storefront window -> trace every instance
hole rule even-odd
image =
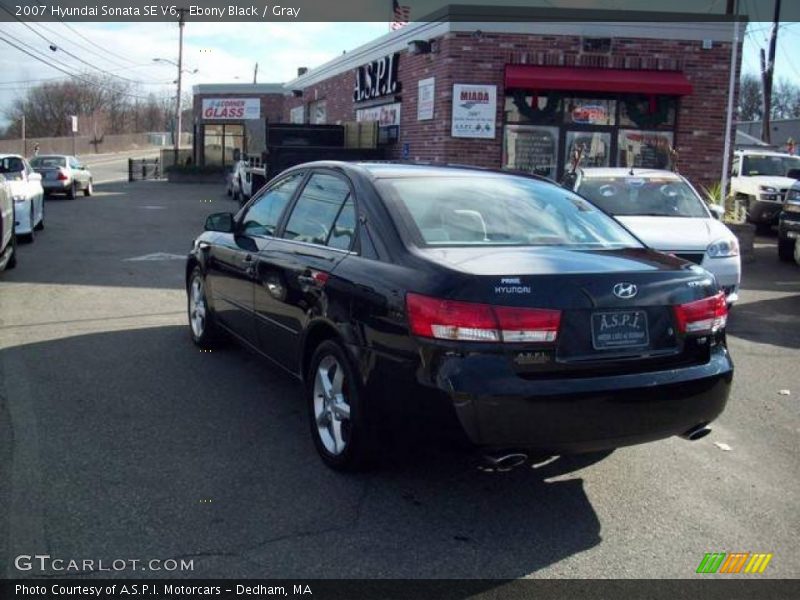
[[[204,149],[203,158],[205,165],[231,165],[234,161],[234,151],[238,149],[241,153],[245,151],[245,135],[244,124],[208,124],[203,126]]]
[[[326,101],[322,100],[309,104],[309,122],[313,124],[326,124],[327,120]]]
[[[204,161],[206,165],[221,165],[223,156],[223,125],[204,125]]]
[[[579,158],[578,164],[582,167],[608,167],[611,155],[611,132],[571,131],[566,133],[564,162],[565,168],[569,168],[573,160]]]
[[[674,127],[677,103],[674,98],[663,96],[649,97],[634,96],[626,98],[620,102],[620,126],[647,129],[653,129],[661,127]]]
[[[632,130],[619,130],[618,139],[618,157],[617,166],[662,169],[670,169],[674,158],[672,154],[673,142],[673,132]]]
[[[563,102],[561,96],[555,93],[535,96],[524,92],[515,92],[506,97],[504,107],[505,121],[511,123],[554,124],[560,123],[562,119],[562,108]]]
[[[506,125],[504,131],[503,164],[504,168],[531,173],[555,179],[557,172],[558,142],[559,129],[555,127],[542,127],[523,125]]]
[[[564,122],[570,124],[601,125],[614,125],[616,116],[616,100],[607,99],[567,98],[565,101]]]
[[[224,127],[224,164],[229,165],[234,161],[234,151],[238,149],[240,153],[245,151],[244,142],[244,125],[238,125],[226,124]]]

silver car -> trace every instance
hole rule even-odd
[[[77,157],[66,155],[39,155],[29,161],[34,170],[42,175],[42,186],[46,194],[64,193],[70,198],[75,198],[81,190],[85,196],[91,196],[93,192],[93,186],[92,175],[86,166],[82,164]]]

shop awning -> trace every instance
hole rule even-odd
[[[690,95],[693,89],[691,84],[682,72],[674,71],[611,69],[576,67],[521,65],[507,65],[505,72],[505,88],[524,89],[538,92],[555,91],[629,93],[664,95]]]

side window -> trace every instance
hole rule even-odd
[[[356,224],[355,207],[352,198],[348,198],[341,210],[336,220],[327,244],[330,247],[349,251],[355,238]]]
[[[72,157],[68,158],[70,168],[75,169],[79,169],[80,165],[76,158]]]
[[[350,195],[350,189],[346,182],[339,177],[322,173],[316,173],[311,177],[297,200],[284,232],[283,237],[287,239],[325,245],[334,227],[334,223],[343,205]]]
[[[243,233],[250,235],[274,235],[279,220],[285,208],[303,177],[303,173],[297,173],[286,178],[274,185],[252,204],[243,217]]]

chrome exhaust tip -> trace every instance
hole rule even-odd
[[[489,454],[489,453],[483,455],[483,465],[479,466],[479,469],[489,472],[507,472],[524,464],[528,459],[528,454],[523,452],[513,451],[502,452]]]
[[[706,436],[711,432],[711,428],[708,427],[706,423],[702,423],[704,424],[699,424],[680,435],[681,438],[691,441],[696,441]]]

